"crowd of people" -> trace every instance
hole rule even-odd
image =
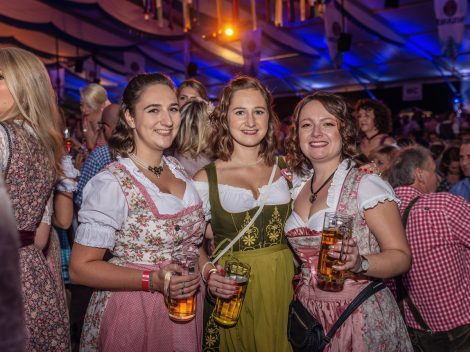
[[[388,286],[370,297],[351,314],[328,343],[324,351],[470,351],[470,122],[467,115],[446,114],[440,121],[425,121],[421,115],[394,120],[389,108],[378,100],[362,99],[353,106],[340,95],[316,90],[299,101],[284,127],[274,109],[274,99],[265,85],[256,78],[241,76],[231,79],[212,103],[202,82],[190,78],[176,87],[170,77],[160,73],[139,74],[129,81],[119,103],[111,104],[103,87],[93,83],[80,90],[80,119],[62,119],[47,71],[37,56],[18,48],[0,48],[0,251],[5,261],[0,271],[0,351],[183,351],[284,352],[300,350],[288,340],[289,303],[295,297],[327,333],[357,295],[373,281],[382,280]],[[329,247],[328,257],[339,260],[333,270],[346,273],[343,289],[332,293],[318,287],[317,268],[324,217],[329,211],[352,217],[352,237]],[[233,326],[223,326],[215,318],[215,302],[228,300],[241,292],[236,280],[225,275],[224,266],[230,259],[248,264],[252,268],[239,319]],[[184,323],[169,316],[170,302],[196,297],[195,317]],[[197,256],[196,270],[187,272],[173,259],[180,254]],[[313,247],[308,259],[299,252],[299,239]]]

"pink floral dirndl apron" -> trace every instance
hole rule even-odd
[[[412,347],[405,326],[394,298],[387,287],[368,299],[352,313],[337,332],[324,351],[346,352],[371,351],[371,352],[412,351]],[[370,282],[366,276],[351,277],[346,279],[343,290],[339,292],[329,292],[320,290],[317,286],[317,267],[320,248],[321,233],[306,227],[300,227],[290,230],[287,234],[290,243],[302,262],[300,281],[296,289],[296,296],[308,310],[323,326],[325,333],[329,331],[339,317],[361,290],[367,286]],[[380,248],[376,239],[367,226],[365,220],[358,211],[357,194],[360,181],[364,174],[356,168],[351,168],[344,181],[336,211],[341,214],[353,216],[353,237],[356,241],[360,253],[364,255],[380,252]],[[297,248],[302,242],[306,240],[317,245],[317,248],[309,258],[304,257]]]
[[[160,351],[164,352],[185,351],[201,352],[202,327],[203,290],[201,286],[197,298],[197,308],[196,317],[188,323],[175,323],[169,319],[163,296],[160,292],[153,293],[142,291],[119,292],[113,291],[95,291],[88,307],[81,338],[80,351],[127,351]],[[184,209],[174,215],[164,215],[159,213],[157,207],[143,186],[120,163],[113,163],[106,168],[118,179],[126,198],[129,209],[128,217],[120,230],[116,232],[115,246],[112,251],[113,257],[109,263],[144,270],[157,270],[170,262],[172,253],[176,251],[196,251],[201,242],[205,223],[201,203]]]

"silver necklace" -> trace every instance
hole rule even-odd
[[[161,174],[163,171],[164,161],[162,156],[160,164],[159,166],[152,166],[140,159],[133,153],[129,153],[129,158],[135,163],[143,168],[148,170],[154,174],[157,178],[160,178]]]

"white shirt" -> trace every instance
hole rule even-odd
[[[293,209],[292,215],[288,219],[285,226],[285,231],[287,232],[295,228],[307,226],[309,228],[317,231],[321,231],[323,226],[324,214],[327,212],[335,212],[337,207],[344,181],[348,173],[349,169],[347,168],[348,160],[344,160],[339,166],[333,178],[332,183],[328,191],[327,200],[327,208],[312,214],[306,224],[302,219]],[[385,181],[376,174],[368,174],[363,176],[359,185],[357,199],[358,207],[358,211],[363,218],[365,209],[374,208],[378,203],[386,200],[393,201],[399,204],[399,200],[395,195],[393,189],[389,183]],[[312,173],[303,177],[294,175],[292,197],[294,201],[292,208],[294,209],[295,200],[303,188],[310,180]]]
[[[259,197],[255,199],[251,190],[243,188],[222,184],[218,184],[218,191],[221,204],[224,210],[231,213],[243,212],[254,208],[260,206],[260,200],[264,197],[266,206],[267,205],[287,204],[290,200],[290,191],[287,182],[283,176],[272,182],[270,187],[267,185],[258,188],[259,193]],[[196,188],[203,202],[203,208],[206,220],[211,220],[211,211],[209,199],[209,189],[208,182],[197,181],[193,181]]]
[[[87,246],[113,249],[115,241],[115,232],[123,226],[128,215],[128,207],[126,198],[117,179],[108,170],[104,170],[95,176],[88,182],[83,191],[83,201],[78,216],[80,224],[77,230],[75,241],[80,244]],[[198,204],[200,199],[192,181],[187,179],[165,156],[165,162],[174,176],[186,182],[186,189],[182,200],[172,194],[161,192],[158,187],[145,176],[130,159],[126,158],[117,159],[144,187],[157,207],[160,214],[174,214],[188,207]]]

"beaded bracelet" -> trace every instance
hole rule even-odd
[[[150,273],[152,272],[148,271],[143,271],[141,281],[141,286],[143,291],[149,291],[149,287]]]
[[[215,271],[217,271],[214,264],[210,261],[207,261],[203,266],[201,272],[201,276],[204,283],[207,283],[207,279],[208,281],[210,274],[211,276],[211,271],[215,269]],[[209,263],[210,264],[213,266],[213,269],[209,270],[208,275],[206,276],[204,276],[204,272],[206,267]]]

